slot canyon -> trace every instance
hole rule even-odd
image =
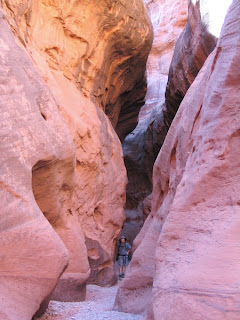
[[[240,310],[240,171],[240,0],[38,0],[0,0],[0,106],[1,110],[0,143],[0,320],[100,320],[105,319],[132,320],[240,320]],[[131,247],[124,277],[120,277],[118,247],[122,236]]]

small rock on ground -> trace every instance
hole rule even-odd
[[[51,301],[48,308],[46,312],[39,320],[141,320],[144,318],[142,316],[125,313],[124,312],[112,311],[118,287],[117,285],[112,287],[101,287],[94,285],[87,285],[87,296],[85,301],[81,302],[65,302]]]

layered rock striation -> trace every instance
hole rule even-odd
[[[165,125],[169,128],[182,100],[190,86],[193,82],[209,54],[212,52],[216,45],[217,39],[215,35],[210,33],[211,25],[212,21],[206,21],[204,13],[208,2],[202,2],[198,1],[195,3],[189,0],[188,14],[188,18],[186,26],[183,31],[176,44],[172,61],[169,71],[168,81],[165,95],[166,99],[164,107],[164,119]],[[210,11],[207,15],[211,15]]]
[[[40,306],[44,307],[44,303],[49,297],[62,273],[68,264],[69,256],[66,248],[47,219],[54,225],[61,214],[61,203],[65,201],[61,190],[66,187],[71,192],[74,187],[73,179],[74,165],[74,146],[68,129],[60,114],[56,103],[52,94],[35,69],[27,54],[16,43],[2,12],[0,10],[0,92],[1,124],[0,129],[1,141],[0,154],[1,163],[0,170],[1,174],[0,191],[1,195],[0,234],[1,241],[0,264],[0,318],[9,320],[16,319],[31,319]],[[39,171],[44,165],[48,173],[44,180],[45,190],[51,198],[51,206],[49,212],[41,212],[36,202],[32,188],[32,167]],[[54,175],[54,171],[58,171],[58,176]]]
[[[123,231],[132,242],[140,230],[143,224],[145,213],[142,207],[143,201],[152,191],[152,169],[158,153],[166,135],[167,131],[164,120],[162,105],[165,101],[165,94],[168,78],[168,74],[176,42],[186,23],[187,19],[187,6],[188,0],[180,1],[171,1],[165,2],[160,0],[150,1],[146,0],[145,4],[148,10],[153,26],[154,36],[153,45],[147,63],[147,92],[144,105],[141,109],[139,116],[139,123],[135,130],[128,135],[123,143],[123,148],[125,164],[127,169],[129,182],[127,187],[126,220]]]
[[[1,151],[1,184],[2,202],[0,216],[2,229],[0,234],[3,245],[0,255],[1,298],[0,305],[0,318],[12,320],[29,319],[44,312],[51,294],[54,299],[66,301],[84,300],[86,281],[102,285],[112,285],[116,280],[113,265],[115,244],[121,230],[124,218],[125,190],[127,181],[120,141],[112,126],[117,124],[125,99],[132,100],[131,107],[135,102],[135,93],[144,88],[144,71],[146,59],[152,40],[150,23],[142,2],[138,1],[133,3],[109,1],[82,1],[14,1],[1,1],[0,33],[0,105],[2,112]],[[103,111],[109,115],[110,121]]]
[[[173,3],[170,8],[165,8],[165,4],[154,2],[148,2],[151,20],[157,22],[157,11],[160,17],[158,23],[159,27],[156,32],[152,50],[149,57],[147,66],[148,82],[148,91],[146,97],[146,103],[142,108],[140,114],[139,123],[136,129],[130,134],[126,138],[123,145],[125,164],[128,172],[129,182],[127,189],[127,207],[136,209],[139,222],[136,234],[141,228],[144,216],[144,207],[142,210],[142,204],[146,196],[150,194],[152,190],[152,168],[163,143],[168,130],[182,100],[193,81],[202,67],[206,59],[215,47],[227,9],[231,1],[229,1],[219,4],[217,9],[210,1],[188,1],[188,16],[186,25],[179,38],[177,38],[186,20],[187,2],[181,2]],[[133,223],[131,217],[129,217],[130,222],[123,228],[127,231],[132,229],[129,223]],[[170,65],[171,56],[172,60]]]
[[[238,216],[239,208],[239,164],[238,148],[240,131],[238,117],[240,108],[239,97],[239,84],[240,74],[237,66],[240,61],[240,48],[239,26],[240,4],[234,0],[229,10],[216,48],[211,54],[185,96],[176,115],[154,166],[153,177],[152,211],[136,240],[137,247],[127,274],[120,287],[116,302],[119,309],[133,313],[145,312],[147,319],[191,319],[195,320],[206,319],[239,319],[238,293],[239,281],[239,235],[238,231],[239,220]]]
[[[22,42],[37,49],[44,57],[51,68],[61,70],[66,77],[74,82],[84,95],[92,101],[106,113],[122,139],[135,128],[140,107],[144,104],[146,82],[144,77],[146,61],[152,44],[152,29],[150,21],[142,0],[132,2],[126,1],[101,0],[85,1],[51,1],[47,0],[35,1],[2,1],[2,5],[13,18],[13,26]]]

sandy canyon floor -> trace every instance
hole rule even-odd
[[[45,315],[40,318],[40,320],[111,320],[142,320],[143,317],[136,315],[121,312],[113,311],[113,307],[115,299],[116,294],[118,289],[118,285],[111,287],[101,287],[94,285],[87,285],[87,296],[85,301],[81,302],[65,302],[51,301]]]

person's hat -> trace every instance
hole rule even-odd
[[[125,239],[126,242],[127,238],[125,236],[121,236],[119,240],[120,241],[122,240],[120,239]]]

